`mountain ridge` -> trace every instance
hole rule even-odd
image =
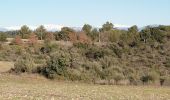
[[[80,31],[82,27],[78,26],[80,27],[73,27],[61,25],[53,24],[45,24],[43,25],[47,31],[60,31],[61,29],[61,28],[65,27],[69,27],[74,29]],[[3,32],[7,31],[11,31],[20,30],[20,28],[24,25],[17,25],[19,26],[15,26],[1,27],[0,25],[0,31],[4,31]],[[127,30],[130,26],[118,24],[114,24],[114,27],[118,29],[120,29]],[[27,25],[31,30],[34,30],[39,26],[41,25]],[[98,28],[100,27],[95,27]]]

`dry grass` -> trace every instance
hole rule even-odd
[[[36,75],[23,75],[19,76],[17,75],[1,74],[0,77],[0,99],[9,99],[16,100],[21,99],[28,100],[32,99],[33,100],[80,100],[169,100],[170,98],[170,87],[164,87],[144,86],[119,86],[99,85],[86,84],[80,83],[64,82],[52,81],[48,80],[43,77]]]
[[[25,74],[21,75],[16,75],[1,73],[0,76],[0,100],[52,100],[170,100],[170,87],[164,87],[144,86],[118,86],[100,85],[86,84],[82,83],[62,82],[57,81],[53,80],[53,81],[47,79],[41,76],[37,75],[29,75]],[[13,62],[0,62],[0,71],[2,72],[6,71],[12,67],[13,66]]]

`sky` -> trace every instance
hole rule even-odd
[[[159,24],[166,25],[170,25],[170,0],[0,0],[0,26],[4,26],[25,25],[30,25],[53,24],[77,27],[81,26],[84,24],[90,24],[94,26],[100,26],[107,21],[109,21],[115,24],[119,24],[131,26],[132,25],[144,26],[148,25]]]

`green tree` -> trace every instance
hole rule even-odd
[[[138,31],[138,27],[135,25],[133,26],[127,29],[129,30],[120,36],[122,41],[126,44],[132,47],[136,46],[140,40],[140,36]]]
[[[45,27],[42,25],[40,26],[35,30],[35,34],[39,37],[37,38],[41,40],[44,39],[46,32],[47,34]]]
[[[113,30],[109,31],[108,35],[109,33],[109,37],[108,37],[110,42],[115,42],[119,41],[121,33],[121,31],[119,30]]]
[[[150,32],[150,28],[148,27],[147,27],[144,29],[139,33],[140,35],[141,40],[145,42],[143,43],[145,43],[149,40],[151,36]]]
[[[166,33],[159,29],[161,28],[158,27],[152,27],[154,28],[150,28],[151,35],[153,40],[155,40],[162,43],[164,40],[165,34]]]
[[[112,23],[108,22],[104,23],[106,24],[103,24],[101,29],[100,30],[101,32],[108,31],[112,30],[114,26]]]
[[[135,24],[134,26],[130,27],[128,30],[129,33],[134,34],[138,33],[138,28]]]
[[[146,43],[148,40],[155,41],[162,43],[164,41],[164,37],[166,36],[168,32],[164,31],[166,30],[165,27],[160,26],[162,27],[157,27],[147,26],[147,27],[143,29],[140,33],[140,36],[141,40],[142,40]]]
[[[25,26],[22,26],[19,32],[19,33],[22,39],[23,38],[28,38],[30,33],[31,33],[31,31],[28,26],[24,25]]]
[[[88,24],[85,24],[82,29],[82,31],[83,31],[88,35],[89,35],[92,29],[92,26]]]
[[[92,30],[90,34],[90,38],[91,36],[92,41],[99,41],[99,30],[98,32],[97,28],[96,28],[92,29]]]

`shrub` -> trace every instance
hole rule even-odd
[[[35,46],[36,45],[38,41],[38,37],[33,33],[31,33],[28,40],[29,40],[29,44],[32,46]]]
[[[116,44],[110,44],[109,48],[120,58],[122,57],[123,52],[121,47],[120,47]]]
[[[157,72],[153,71],[149,72],[141,77],[141,82],[142,80],[143,84],[151,82],[154,82],[159,79],[159,76]]]
[[[109,36],[110,37],[108,37],[110,42],[115,42],[119,41],[121,33],[121,31],[117,30],[113,30],[109,32],[108,31]]]
[[[83,32],[79,33],[78,34],[78,41],[82,43],[91,43],[91,39]]]
[[[27,54],[25,54],[18,58],[14,65],[14,69],[13,70],[17,73],[22,73],[26,72],[30,73],[33,72],[33,71],[35,67],[34,60],[31,56],[32,55],[25,53]]]
[[[7,37],[8,36],[4,33],[1,33],[0,31],[0,42],[5,42]]]
[[[22,45],[23,43],[23,42],[20,36],[16,36],[12,42],[12,44],[18,45]]]
[[[70,59],[68,54],[67,56],[67,54],[63,52],[59,52],[59,53],[52,54],[50,57],[49,61],[47,61],[47,65],[45,66],[43,70],[43,74],[47,77],[53,79],[57,76],[64,76],[62,77],[66,76],[67,72],[65,71],[67,71],[67,67],[71,66],[70,65]]]
[[[170,68],[170,59],[166,59],[168,60],[165,62],[165,67]]]
[[[49,32],[45,34],[45,42],[50,43],[53,39],[54,41],[54,34]]]
[[[85,54],[87,58],[91,59],[95,59],[96,60],[100,58],[103,58],[104,56],[104,51],[102,49],[98,49],[97,47],[95,48],[90,48]]]
[[[114,78],[116,85],[117,85],[120,80],[124,79],[124,76],[122,74],[118,73],[117,72],[114,76]]]

